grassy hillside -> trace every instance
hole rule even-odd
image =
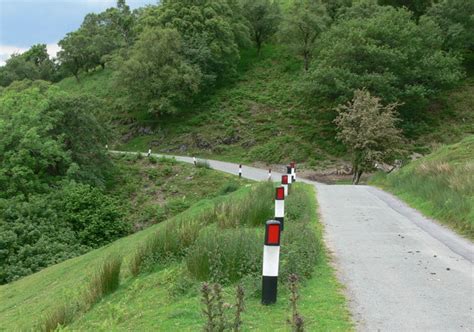
[[[150,146],[157,151],[188,155],[192,154],[233,161],[244,162],[262,161],[269,163],[280,163],[295,160],[308,166],[324,167],[345,158],[344,148],[334,139],[335,131],[333,123],[334,113],[323,105],[314,105],[303,98],[301,87],[303,74],[302,63],[283,47],[266,45],[259,57],[253,49],[242,51],[237,78],[232,82],[219,86],[214,92],[205,94],[190,107],[176,116],[168,116],[156,119],[144,112],[122,109],[112,84],[113,72],[106,70],[88,74],[78,83],[71,77],[59,83],[67,91],[83,91],[98,95],[106,100],[115,121],[118,134],[116,145],[118,149],[146,151]],[[413,150],[424,154],[440,143],[453,143],[474,132],[474,116],[470,107],[473,103],[474,82],[469,78],[461,86],[438,97],[423,116],[424,122],[406,128],[412,133],[411,146]]]
[[[233,212],[224,214],[237,216],[242,213],[246,213],[244,220],[261,219],[262,204],[261,197],[268,201],[262,189],[246,187],[230,195],[200,202],[177,217],[115,242],[108,246],[54,266],[10,284],[0,287],[0,319],[5,330],[29,329],[40,324],[47,313],[64,303],[75,308],[74,321],[65,329],[95,331],[136,329],[169,331],[178,328],[185,331],[200,330],[204,322],[200,312],[199,280],[188,272],[189,256],[184,252],[184,256],[163,256],[152,262],[138,274],[132,272],[131,268],[139,248],[161,233],[168,234],[163,240],[169,250],[174,237],[170,237],[171,232],[182,237],[196,225],[206,234],[208,226],[200,225],[199,216],[212,216],[213,211],[231,208]],[[307,328],[311,330],[350,330],[352,327],[340,287],[328,262],[326,251],[321,245],[322,229],[316,218],[316,208],[312,186],[300,184],[287,201],[287,220],[293,224],[283,235],[285,243],[282,247],[282,274],[294,269],[308,271],[315,269],[310,278],[301,285],[300,312],[304,316]],[[257,262],[258,272],[246,276],[242,280],[246,293],[246,310],[243,317],[244,330],[287,330],[286,320],[289,316],[288,305],[288,292],[282,282],[280,286],[280,295],[278,305],[264,308],[259,302],[260,273],[261,263]],[[121,283],[117,291],[83,310],[76,303],[90,284],[90,280],[103,260],[112,254],[122,256]],[[304,234],[316,234],[311,243],[317,250],[318,256],[316,265],[292,266],[301,260],[294,259],[303,248],[292,247],[292,238],[306,222],[309,228]],[[222,225],[222,232],[254,232],[246,225],[241,231],[238,220],[234,226]],[[225,285],[224,290],[225,301],[232,301],[233,282],[220,281]],[[244,242],[250,241],[261,250],[261,242],[252,240],[253,234],[250,239],[239,238]],[[234,210],[242,202],[253,212],[249,215],[247,210]],[[256,227],[258,239],[263,238],[262,227]],[[308,241],[302,238],[300,233],[298,241]],[[217,223],[222,224],[222,219],[217,218]],[[233,245],[231,240],[226,247]],[[183,245],[181,240],[176,245]],[[306,255],[312,255],[310,250]]]
[[[148,158],[144,156],[132,155],[112,155],[115,166],[115,175],[110,184],[110,190],[111,194],[120,198],[128,212],[127,217],[135,230],[139,230],[145,227],[165,220],[185,210],[202,199],[211,198],[237,190],[241,186],[250,182],[244,179],[239,179],[229,174],[202,167],[197,168],[191,165],[168,158]]]
[[[389,175],[379,174],[372,179],[372,183],[392,192],[428,216],[435,218],[448,225],[460,233],[474,240],[474,136],[470,136],[455,144],[443,146],[425,157],[410,163],[399,171]]]

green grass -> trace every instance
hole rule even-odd
[[[139,248],[154,234],[172,232],[186,234],[189,221],[212,219],[219,215],[216,207],[230,200],[243,206],[249,194],[263,196],[249,186],[228,195],[199,202],[181,215],[82,256],[69,260],[17,281],[0,287],[0,319],[5,330],[29,329],[42,321],[47,313],[57,313],[56,320],[65,317],[70,321],[68,304],[78,302],[90,285],[90,281],[105,258],[110,256],[123,257],[121,272],[121,283],[116,291],[105,297],[82,314],[76,317],[64,330],[88,330],[92,331],[125,330],[173,330],[192,331],[201,329],[203,322],[200,311],[199,282],[188,272],[186,261],[177,256],[170,260],[159,260],[135,276],[130,272],[130,262]],[[325,249],[318,246],[319,257],[314,266],[312,277],[302,282],[300,308],[309,330],[351,330],[352,326],[341,287],[336,279]],[[260,275],[251,274],[243,277],[242,282],[247,292],[246,305],[247,309],[243,316],[245,330],[255,329],[260,331],[287,330],[286,319],[289,315],[288,304],[288,293],[283,282],[280,286],[279,300],[276,305],[269,307],[261,306],[258,294]],[[319,243],[322,238],[322,226],[317,221],[313,186],[298,184],[298,189],[293,192],[294,198],[288,202],[288,218],[307,222]],[[231,301],[235,286],[229,285],[224,290],[226,301]],[[229,230],[238,227],[234,224],[223,224]]]
[[[372,183],[392,192],[404,200],[409,204],[423,212],[427,216],[432,217],[444,223],[468,238],[474,239],[474,136],[469,136],[458,143],[450,145],[443,146],[431,154],[425,157],[410,163],[397,172],[388,175],[384,174],[379,174],[373,177]]]
[[[134,230],[139,230],[151,225],[165,220],[183,211],[203,198],[211,198],[234,191],[250,182],[244,179],[240,179],[228,174],[210,169],[206,167],[200,168],[168,158],[144,157],[140,158],[136,155],[112,155],[115,167],[113,179],[109,185],[111,194],[120,198],[128,212],[127,217]]]
[[[49,267],[37,273],[30,275],[12,283],[0,286],[0,314],[1,328],[8,330],[28,330],[37,325],[44,316],[48,314],[56,308],[60,308],[62,303],[75,303],[81,301],[85,293],[89,290],[90,282],[94,277],[105,258],[111,255],[122,257],[123,261],[121,273],[124,279],[130,276],[129,264],[136,251],[149,236],[167,225],[176,222],[173,218],[124,238],[118,240],[108,245],[80,256]],[[182,219],[192,219],[206,211],[213,208],[216,203],[232,198],[245,196],[249,190],[248,186],[226,196],[219,196],[215,198],[202,200],[195,204],[189,209],[178,216]]]
[[[136,278],[127,280],[118,291],[102,301],[80,319],[71,324],[66,330],[104,331],[113,330],[151,330],[168,331],[172,330],[189,331],[201,330],[204,322],[200,312],[201,308],[198,282],[187,271],[186,262],[176,261],[165,267],[157,266],[150,272],[141,274]],[[313,277],[303,282],[300,289],[301,299],[299,305],[300,310],[305,319],[305,325],[308,330],[347,331],[353,328],[341,288],[335,277],[333,268],[329,264],[329,259],[324,248],[321,248],[320,257],[315,266]],[[278,304],[267,307],[260,304],[259,291],[260,275],[244,277],[242,282],[246,291],[246,310],[243,315],[243,330],[272,331],[289,331],[286,321],[289,316],[288,292],[284,283],[280,284]],[[318,223],[313,188],[307,185],[299,185],[300,195],[305,201],[300,204],[309,207],[306,212],[296,218],[310,218],[310,225],[320,241],[322,237],[322,226]],[[234,285],[224,286],[225,302],[233,303]],[[295,197],[294,204],[300,200]],[[233,251],[233,245],[228,250]]]

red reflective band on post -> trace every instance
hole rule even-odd
[[[276,190],[276,200],[284,200],[285,196],[284,189],[284,187],[277,187]]]
[[[288,184],[288,175],[282,175],[282,184]]]
[[[280,241],[280,225],[278,224],[269,224],[271,225],[267,225],[267,233],[266,245],[279,245]]]

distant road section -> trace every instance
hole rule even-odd
[[[334,262],[340,280],[345,286],[351,309],[358,331],[474,331],[474,248],[473,244],[444,227],[425,217],[390,194],[371,186],[327,185],[303,179],[297,180],[315,185],[322,222],[325,226],[325,240],[334,257]],[[242,177],[254,180],[267,180],[268,176],[267,170],[243,166]],[[209,160],[210,166],[214,169],[238,175],[238,164]],[[192,158],[175,156],[177,160],[189,163],[193,162]],[[281,173],[273,172],[273,181],[281,179]]]

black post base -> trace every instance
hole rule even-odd
[[[276,276],[270,277],[272,276],[263,276],[262,279],[262,304],[267,305],[276,303],[277,297],[277,295],[278,277]]]

